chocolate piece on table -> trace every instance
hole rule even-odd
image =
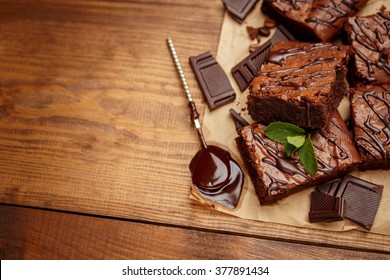
[[[261,36],[266,37],[270,35],[270,29],[266,27],[262,27],[258,28],[258,34]]]
[[[234,19],[240,23],[242,23],[251,10],[253,9],[258,0],[222,0],[225,7],[228,12],[232,15]]]
[[[382,195],[383,190],[383,186],[381,185],[374,184],[356,177],[348,175],[346,175],[340,184],[338,192],[336,194],[337,197],[342,197],[346,200],[346,204],[344,216],[365,228],[365,229],[370,230],[373,224],[379,205]]]
[[[282,26],[278,26],[274,34],[271,39],[270,39],[249,55],[238,64],[232,68],[231,72],[241,91],[242,92],[248,87],[252,80],[257,74],[261,67],[265,58],[269,52],[273,44],[280,41],[292,40],[296,39],[289,32],[286,28]]]
[[[311,201],[309,215],[309,220],[311,223],[318,222],[330,222],[339,221],[343,220],[344,212],[344,198],[339,197],[335,197],[318,191],[311,192]]]
[[[368,0],[282,0],[263,0],[261,11],[273,19],[285,25],[292,31],[295,36],[303,41],[321,41],[326,42],[339,33],[349,16],[355,15],[358,11]]]
[[[359,80],[364,83],[379,84],[390,83],[390,11],[384,11],[373,15],[353,17],[349,18],[345,26],[345,28],[349,41],[353,48],[355,53],[352,73],[355,81]]]
[[[350,90],[351,108],[355,144],[362,159],[362,164],[359,168],[363,170],[370,169],[390,169],[390,84],[378,85],[360,85]]]
[[[316,187],[316,190],[323,193],[334,197],[338,189],[339,185],[342,180],[342,178],[337,178],[337,179],[327,182]]]
[[[257,38],[258,32],[258,28],[253,27],[251,26],[247,26],[247,28],[246,29],[250,39],[253,40]]]
[[[347,83],[345,79],[350,53],[350,46],[338,46],[328,43],[306,43],[294,41],[277,42],[272,48],[258,74],[253,80],[249,88],[248,105],[248,111],[253,120],[266,124],[275,121],[289,122],[301,127],[314,128],[322,128],[328,124],[333,113],[337,108],[347,91]]]
[[[333,115],[327,127],[312,133],[311,136],[315,154],[318,162],[318,171],[311,175],[306,172],[300,162],[297,151],[291,157],[287,157],[283,145],[275,142],[266,137],[264,133],[265,126],[258,123],[252,124],[238,130],[238,136],[236,141],[244,162],[248,170],[261,204],[269,204],[308,187],[314,186],[339,177],[350,170],[355,169],[360,162],[360,158],[353,144],[341,115],[336,111]]]
[[[238,129],[246,126],[250,124],[233,109],[231,108],[229,111],[232,118],[235,124],[236,129]]]
[[[201,88],[204,98],[208,105],[211,110],[230,102],[234,101],[236,95],[225,72],[212,55],[208,51],[198,56],[190,56],[190,62],[191,66]]]
[[[345,199],[345,204],[344,217],[350,219],[368,230],[370,230],[373,224],[381,199],[383,191],[383,186],[375,184],[353,176],[347,174],[337,183],[337,190],[334,196]],[[318,191],[323,191],[323,189],[318,189]]]

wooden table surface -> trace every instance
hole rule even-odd
[[[190,122],[185,97],[165,42],[167,35],[173,38],[196,103],[201,114],[206,110],[198,85],[187,61],[188,57],[208,50],[215,55],[225,10],[220,0],[140,0],[136,1],[72,0],[40,0],[22,1],[10,0],[0,2],[0,259],[390,259],[390,237],[361,231],[335,232],[294,227],[278,224],[249,221],[213,211],[189,198],[190,175],[188,165],[199,146],[196,134]]]

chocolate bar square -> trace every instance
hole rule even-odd
[[[309,215],[309,220],[311,223],[318,222],[330,222],[339,221],[343,220],[344,212],[344,198],[332,196],[319,191],[315,191],[311,193],[311,201]]]
[[[381,199],[384,186],[376,184],[367,181],[347,174],[342,179],[317,187],[317,191],[326,193],[326,194],[345,199],[344,217],[353,221],[368,230],[372,228]]]
[[[206,52],[197,56],[192,56],[189,58],[191,66],[196,77],[199,85],[202,91],[204,99],[207,103],[211,111],[212,110],[235,100],[236,95],[225,72],[215,59],[209,52]]]

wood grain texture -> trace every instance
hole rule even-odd
[[[187,165],[199,147],[195,133],[190,123],[184,94],[165,43],[167,35],[173,39],[201,116],[206,108],[187,60],[190,55],[196,55],[208,50],[215,54],[224,12],[221,0],[179,1],[86,1],[42,0],[36,1],[0,1],[0,202],[130,219],[183,227],[189,227],[271,239],[386,252],[390,252],[390,237],[357,231],[338,233],[244,220],[212,211],[189,199],[190,175]]]
[[[314,246],[229,235],[186,229],[131,222],[127,221],[92,217],[16,207],[0,205],[0,259],[269,259],[390,259],[390,254],[383,254]]]

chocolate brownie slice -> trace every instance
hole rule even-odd
[[[261,9],[267,15],[288,27],[294,34],[298,38],[304,41],[321,41],[325,42],[330,40],[334,36],[341,30],[348,17],[356,14],[360,7],[362,7],[368,0],[263,0]]]
[[[343,97],[347,92],[347,84],[345,79],[350,52],[350,48],[346,46],[338,46],[327,43],[305,43],[294,41],[277,42],[273,47],[261,69],[250,85],[248,100],[248,111],[253,120],[266,124],[275,121],[282,121],[292,123],[301,127],[316,128],[325,127],[329,122],[332,114],[337,108]]]
[[[318,130],[311,135],[316,157],[319,165],[318,170],[315,174],[311,175],[306,172],[300,162],[296,151],[291,157],[287,157],[283,145],[275,142],[266,137],[264,133],[265,126],[257,123],[252,124],[238,130],[239,135],[236,139],[240,152],[248,170],[261,204],[269,204],[296,192],[308,187],[320,184],[340,176],[345,173],[357,167],[360,162],[360,158],[352,141],[349,136],[347,128],[337,110],[333,115],[327,127],[321,130]]]
[[[350,72],[359,80],[364,83],[381,84],[386,83],[390,83],[390,11],[384,11],[373,15],[367,16],[351,17],[346,24],[345,29],[347,34],[348,40],[352,46],[354,51],[354,56],[353,71]]]
[[[355,88],[350,90],[351,96],[351,105],[352,117],[354,128],[354,140],[362,160],[361,169],[390,169],[390,84],[385,84],[380,86],[366,85],[359,85]]]

